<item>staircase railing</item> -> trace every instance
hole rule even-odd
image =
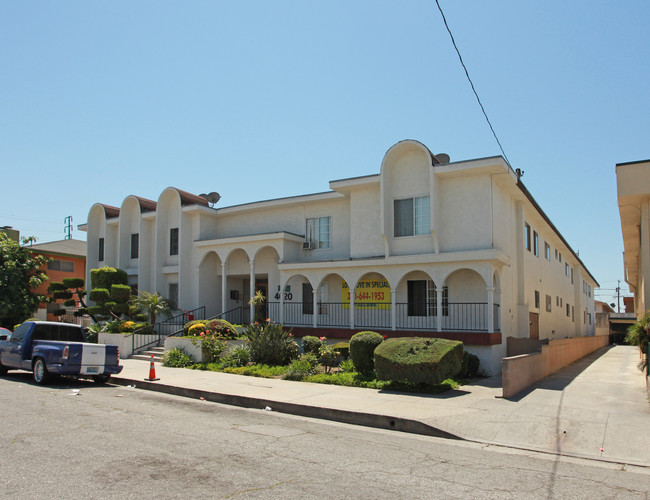
[[[132,354],[155,344],[159,344],[163,339],[169,336],[175,335],[182,331],[183,325],[191,319],[205,319],[205,305],[201,307],[183,312],[166,319],[153,325],[144,327],[134,331],[131,335],[132,343]]]

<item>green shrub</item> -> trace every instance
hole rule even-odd
[[[100,288],[90,290],[89,297],[93,302],[102,303],[107,301],[111,298],[108,289]]]
[[[224,373],[228,373],[251,376],[266,378],[272,378],[282,376],[287,370],[287,366],[271,366],[264,364],[255,364],[241,367],[230,367],[222,369]]]
[[[130,333],[134,331],[136,323],[132,321],[125,321],[121,323],[119,328],[121,332],[125,333]]]
[[[218,362],[221,355],[226,347],[226,343],[218,335],[204,335],[203,332],[200,336],[194,337],[191,340],[193,345],[198,346],[200,343],[202,354],[207,363],[214,363]]]
[[[204,333],[206,329],[206,325],[204,323],[200,322],[192,325],[188,328],[187,334],[190,336],[196,336],[203,332]]]
[[[371,374],[374,368],[374,362],[373,357],[375,348],[383,342],[383,338],[379,333],[368,331],[364,331],[353,335],[350,341],[350,355],[355,367],[358,372],[365,374]]]
[[[132,293],[132,289],[129,285],[119,284],[113,284],[110,290],[111,298],[118,302],[125,301],[129,299]]]
[[[354,363],[353,363],[351,359],[345,359],[347,360],[343,360],[340,364],[341,371],[347,373],[351,373],[355,371]]]
[[[338,366],[341,360],[340,353],[332,348],[334,346],[323,344],[320,348],[318,353],[319,357],[319,361],[325,368],[325,373],[330,373],[332,368]]]
[[[245,346],[236,346],[228,351],[226,355],[221,358],[221,364],[222,368],[233,367],[240,367],[245,366],[249,363],[250,359],[250,353],[249,349]]]
[[[109,291],[113,284],[128,284],[128,276],[126,272],[122,270],[105,266],[105,267],[93,269],[90,271],[91,281],[91,289],[103,288]]]
[[[320,338],[313,336],[304,336],[302,339],[303,352],[306,354],[312,353],[310,354],[318,355],[319,350],[323,343],[324,338]]]
[[[339,342],[332,345],[332,348],[340,353],[341,358],[345,359],[344,360],[349,358],[349,354],[350,344],[349,342]]]
[[[474,377],[477,373],[479,368],[480,362],[479,358],[475,355],[468,352],[469,351],[464,351],[463,355],[462,366],[461,370],[459,374],[461,377],[470,378]]]
[[[214,319],[212,320],[193,320],[186,323],[183,327],[183,336],[198,336],[201,332],[205,332],[206,334],[217,335],[223,339],[233,339],[237,338],[237,330],[232,324],[225,320],[221,319]]]
[[[318,358],[312,353],[305,353],[291,363],[283,376],[283,379],[300,381],[306,377],[318,373]]]
[[[390,381],[396,381],[414,384],[438,384],[459,374],[462,367],[463,349],[463,342],[435,338],[431,339],[415,337],[411,338],[397,338],[385,340],[374,352],[375,369],[378,379]]]
[[[179,348],[174,348],[165,352],[163,359],[163,366],[170,367],[184,367],[189,366],[195,363],[195,362],[191,356],[183,350]]]
[[[298,357],[299,348],[290,331],[284,331],[282,324],[267,322],[262,323],[256,323],[248,325],[245,332],[249,345],[252,360],[257,363],[272,365],[287,365],[294,359]]]

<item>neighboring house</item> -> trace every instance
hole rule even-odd
[[[14,229],[10,226],[4,226],[0,227],[0,232],[6,234],[8,238],[16,242],[19,242],[20,238],[20,233],[19,231]]]
[[[257,289],[266,294],[266,316],[293,328],[296,335],[312,334],[344,338],[367,328],[392,335],[429,336],[463,340],[468,350],[478,355],[486,374],[499,374],[506,351],[506,337],[560,338],[595,334],[594,288],[599,285],[527,190],[519,176],[501,156],[449,163],[446,155],[434,156],[421,142],[409,140],[396,143],[385,155],[378,174],[332,181],[327,192],[211,209],[206,199],[171,187],[164,190],[156,202],[131,195],[118,208],[97,203],[90,208],[87,224],[79,227],[88,232],[88,269],[108,264],[126,270],[131,284],[173,299],[184,310],[205,306],[208,314],[252,320],[255,312],[247,302]]]
[[[66,239],[64,240],[35,244],[27,247],[32,253],[39,254],[52,259],[43,268],[49,279],[35,289],[35,293],[50,296],[47,289],[51,281],[60,282],[65,278],[86,278],[86,241]],[[42,320],[57,321],[64,319],[65,321],[78,323],[81,321],[74,317],[72,313],[77,308],[67,308],[62,305],[63,299],[55,302],[41,303],[35,317]],[[71,312],[60,319],[51,313],[60,308],[67,309]]]
[[[595,300],[595,327],[596,335],[609,335],[610,331],[610,315],[614,313],[614,309],[610,305],[606,303],[601,301]]]
[[[624,261],[625,279],[634,295],[635,315],[639,317],[646,313],[650,307],[650,160],[616,164],[618,205],[620,214],[624,248]]]

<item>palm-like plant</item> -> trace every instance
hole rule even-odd
[[[626,342],[631,345],[635,345],[639,347],[642,355],[642,360],[639,365],[639,369],[648,371],[650,368],[648,361],[648,349],[650,341],[650,313],[646,313],[646,314],[629,327],[626,337]]]
[[[157,293],[152,293],[144,291],[140,291],[138,296],[132,299],[135,306],[143,313],[148,315],[150,320],[151,325],[155,324],[157,316],[170,314],[171,310],[169,305],[163,297]]]

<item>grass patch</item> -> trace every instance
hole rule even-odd
[[[303,381],[307,382],[366,388],[402,392],[432,394],[438,394],[450,390],[455,389],[461,385],[452,379],[448,379],[437,385],[415,384],[402,382],[378,380],[372,376],[368,375],[364,375],[357,372],[336,372],[338,373],[312,375],[304,378]]]
[[[289,366],[273,366],[261,364],[257,364],[240,367],[225,367],[220,363],[197,363],[187,367],[195,370],[220,372],[233,374],[266,378],[272,378],[281,377],[287,370]]]
[[[304,377],[301,381],[306,382],[365,388],[379,390],[425,394],[437,394],[457,388],[465,382],[462,380],[447,379],[438,385],[415,384],[402,382],[377,380],[373,375],[365,375],[354,371],[346,372],[341,371],[327,374],[321,373]],[[265,378],[278,378],[284,376],[290,366],[273,366],[257,364],[243,367],[223,367],[218,363],[196,363],[187,368],[198,370],[212,371]]]

